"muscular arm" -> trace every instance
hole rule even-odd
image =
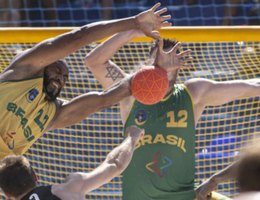
[[[146,35],[156,38],[159,36],[153,32],[163,26],[170,25],[166,20],[171,18],[169,15],[165,16],[166,15],[161,16],[161,14],[165,13],[167,9],[166,8],[156,11],[160,4],[158,3],[150,9],[139,14],[133,17],[94,23],[86,25],[72,31],[44,41],[38,44],[32,48],[24,52],[15,58],[9,67],[5,70],[3,78],[11,80],[17,80],[31,77],[43,72],[41,70],[48,65],[58,60],[63,58],[73,52],[90,43],[111,35],[117,32],[124,31],[132,29],[139,29],[146,33]]]
[[[115,35],[109,39],[100,44],[95,48],[88,54],[86,55],[85,62],[87,67],[91,70],[95,77],[105,89],[109,87],[116,82],[120,81],[123,77],[130,76],[124,72],[121,68],[110,60],[114,55],[118,49],[128,42],[130,40],[135,37],[144,36],[144,35],[141,31],[133,30],[129,30],[131,31],[122,32]],[[127,117],[134,99],[133,97],[129,97],[120,101],[120,109],[121,117],[124,124]]]
[[[67,179],[65,183],[52,186],[52,193],[57,196],[64,200],[77,199],[84,199],[84,196],[89,192],[107,183],[117,176],[121,174],[128,165],[132,157],[136,143],[137,143],[144,131],[134,126],[132,126],[127,128],[126,133],[128,135],[122,143],[108,154],[105,160],[101,165],[91,172],[87,173],[75,173],[70,175]]]
[[[53,38],[48,39],[38,44],[32,48],[24,52],[20,55],[15,58],[8,69],[11,70],[15,70],[16,74],[16,78],[19,79],[34,75],[38,73],[46,66],[54,62],[67,56],[71,53],[77,50],[94,41],[99,40],[110,35],[120,31],[129,30],[127,29],[137,28],[137,24],[134,17],[123,19],[120,20],[106,21],[89,24]]]
[[[126,73],[118,66],[110,60],[114,55],[117,51],[120,48],[130,40],[136,36],[138,35],[137,31],[133,30],[130,31],[122,32],[115,35],[109,39],[100,44],[90,52],[86,55],[85,60],[86,67],[87,67],[91,70],[95,77],[105,89],[112,85],[113,83],[117,82],[126,76]]]
[[[130,88],[130,83],[131,77],[129,76],[102,92],[90,92],[86,94],[77,97],[68,102],[63,104],[57,112],[56,116],[53,121],[52,125],[47,129],[53,129],[65,127],[79,122],[84,119],[89,115],[104,108],[109,107],[117,103],[124,98],[131,95]]]
[[[189,90],[193,98],[195,106],[195,117],[196,123],[199,118],[202,112],[206,106],[216,106],[224,104],[235,100],[241,98],[253,97],[260,96],[260,79],[239,80],[225,81],[219,82],[207,79],[192,79],[185,82],[185,84]]]

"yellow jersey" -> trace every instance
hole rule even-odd
[[[28,149],[44,132],[53,118],[55,114],[56,110],[56,106],[55,102],[52,102],[45,99],[45,94],[43,91],[43,78],[41,77],[36,78],[18,81],[0,81],[0,128],[0,159],[7,155],[12,154],[24,154]]]

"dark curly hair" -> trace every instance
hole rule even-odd
[[[0,161],[0,186],[4,192],[5,193],[13,197],[18,197],[33,189],[36,185],[36,177],[34,172],[29,162],[24,156],[12,155],[6,157]]]

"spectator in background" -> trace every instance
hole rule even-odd
[[[102,11],[101,16],[102,14],[102,19],[105,20],[107,20],[112,19],[113,15],[112,9],[111,9],[113,5],[113,0],[101,0]]]
[[[0,16],[0,26],[5,27],[15,27],[20,25],[20,13],[21,1],[19,0],[1,0],[0,3],[0,9],[1,7]]]
[[[27,9],[23,9],[22,16],[22,17],[26,22],[25,26],[57,26],[57,14],[56,10],[58,5],[63,1],[59,0],[46,0],[42,1],[38,0],[25,0],[27,1],[23,1],[23,7]],[[41,22],[34,22],[35,20]]]
[[[112,11],[113,6],[118,7],[115,5],[124,5],[124,6],[133,5],[137,6],[138,2],[138,0],[101,0],[100,3],[100,4],[102,7],[102,9],[101,16],[103,20],[108,20],[113,18],[113,9]],[[129,7],[129,9],[133,9],[130,6]]]
[[[57,22],[56,24],[57,18],[57,14],[56,9],[57,5],[59,2],[59,0],[44,0],[43,2],[42,0],[42,5],[45,11],[44,14],[45,19],[48,21],[47,25],[50,26],[57,26]]]
[[[254,5],[251,9],[249,13],[249,18],[250,16],[249,23],[247,24],[252,25],[260,25],[260,0],[254,0],[255,4]]]
[[[246,5],[243,4],[252,4],[251,8],[250,9],[247,14],[248,14],[248,18],[247,25],[260,25],[260,5],[259,7],[260,1],[258,0],[252,0],[254,1],[246,0],[226,0],[226,6],[225,4],[224,14],[223,25],[234,25],[232,22],[232,18],[239,14],[239,8]],[[243,14],[245,14],[244,12]]]

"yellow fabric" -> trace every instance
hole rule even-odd
[[[54,102],[50,102],[45,99],[45,93],[43,93],[43,77],[20,81],[8,81],[0,82],[0,117],[1,121],[0,126],[0,159],[9,154],[21,154],[25,153],[30,146],[41,136],[53,118],[55,114],[56,110],[56,106]]]

